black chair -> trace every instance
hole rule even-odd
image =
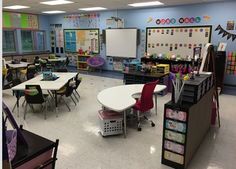
[[[64,99],[63,96],[68,97],[70,97],[74,103],[76,107],[76,105],[77,105],[75,101],[72,96],[74,89],[75,83],[73,79],[72,79],[68,80],[68,81],[64,87],[61,88],[63,89],[61,89],[55,92],[57,92],[57,95],[60,95],[62,100],[63,100],[67,107],[70,112],[70,108]]]
[[[27,80],[34,78],[37,73],[36,66],[34,65],[29,65],[27,68],[27,73],[26,74]]]
[[[82,77],[79,77],[79,73],[78,72],[74,79],[75,80],[75,84],[74,89],[75,92],[78,96],[80,99],[80,96],[77,90],[82,80]],[[77,97],[76,99],[78,100]],[[76,97],[76,96],[75,95],[75,97]]]
[[[7,69],[6,71],[6,75],[3,75],[3,78],[2,81],[3,79],[2,83],[3,81],[2,86],[3,90],[11,88],[13,85],[13,74],[12,69]]]
[[[22,62],[27,62],[28,60],[26,58],[22,58],[21,61]]]
[[[43,105],[44,102],[44,106],[41,108],[43,109],[45,108],[46,110],[44,114],[44,118],[46,119],[46,116],[48,104],[48,94],[43,94],[40,85],[26,85],[24,93],[25,95],[26,104],[25,108],[24,119],[25,119],[27,111],[28,104],[33,111],[34,111],[33,104],[39,104]]]
[[[18,90],[20,91],[13,91],[13,95],[19,100],[20,98],[24,96],[24,91]],[[13,87],[23,82],[19,79],[14,79],[12,83],[13,83],[12,87]],[[13,113],[17,105],[17,100],[12,110]],[[22,107],[24,105],[25,101],[25,99],[22,104]],[[19,114],[18,115],[19,117]]]

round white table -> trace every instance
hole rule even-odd
[[[103,90],[97,95],[97,99],[102,106],[108,109],[119,112],[123,112],[124,124],[124,135],[126,138],[126,110],[130,108],[135,105],[136,101],[132,95],[141,94],[144,84],[133,84],[131,85],[122,85],[109,88]],[[154,88],[155,104],[155,111],[157,115],[157,94],[167,88],[166,87],[165,85],[156,85],[155,90]]]

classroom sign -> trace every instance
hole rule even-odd
[[[38,29],[38,15],[33,14],[19,13],[7,12],[3,12],[3,28],[13,28],[30,29]]]

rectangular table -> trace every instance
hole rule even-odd
[[[59,76],[59,78],[53,81],[42,81],[43,77],[43,75],[41,74],[33,78],[18,85],[13,87],[12,90],[18,91],[25,90],[25,86],[28,85],[40,85],[41,89],[43,90],[47,90],[52,91],[55,95],[55,101],[56,113],[58,113],[57,93],[56,91],[57,91],[63,87],[68,81],[69,80],[75,77],[77,73],[73,73],[65,72],[66,73],[53,72],[58,78]],[[19,116],[19,97],[17,97],[17,110]]]
[[[16,77],[18,77],[18,71],[23,68],[27,68],[30,63],[28,62],[22,62],[13,64],[12,61],[6,61],[6,65],[11,69],[15,69],[16,70],[15,74],[16,72]]]
[[[6,66],[7,64],[10,68],[14,69],[25,68],[31,63],[26,62],[22,62],[13,64],[12,61],[6,61]]]

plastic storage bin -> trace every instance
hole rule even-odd
[[[121,114],[118,112],[107,110],[100,110],[98,113],[99,118],[100,120],[100,124],[101,134],[104,136],[113,135],[122,134],[123,132],[122,121],[123,119],[122,114]]]

